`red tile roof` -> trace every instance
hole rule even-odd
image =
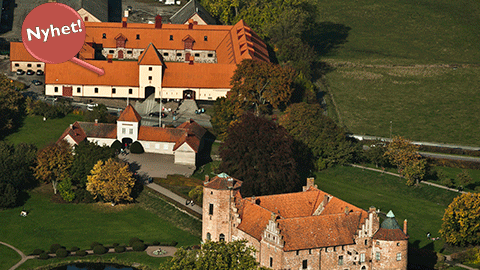
[[[268,222],[271,217],[272,213],[266,209],[249,201],[245,201],[242,210],[240,217],[242,221],[237,228],[241,230],[255,238],[260,241],[262,238],[263,233]]]
[[[152,141],[165,142],[176,142],[182,139],[186,135],[186,131],[180,129],[172,128],[153,127],[149,126],[140,126],[139,129],[138,140]]]
[[[407,240],[409,237],[400,229],[390,229],[380,228],[375,234],[373,237],[374,239],[379,240],[394,241]]]
[[[138,60],[138,65],[161,65],[163,64],[162,60],[162,56],[159,53],[156,47],[155,47],[151,42],[140,56]]]
[[[78,144],[87,138],[87,137],[84,131],[81,127],[79,123],[80,122],[75,122],[71,127],[69,126],[63,133],[58,140],[58,141],[62,140],[68,135]]]
[[[141,121],[141,117],[138,113],[134,108],[133,106],[129,104],[121,114],[117,121],[139,122]]]
[[[235,178],[229,176],[227,177],[221,177],[221,174],[214,177],[207,183],[205,183],[205,187],[215,189],[221,190],[234,189],[239,189],[242,183],[243,182]]]
[[[22,42],[11,42],[10,45],[10,61],[16,61],[35,62],[42,62],[30,55],[30,54],[25,48]]]

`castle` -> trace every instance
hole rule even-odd
[[[202,241],[231,241],[244,239],[256,249],[255,256],[260,265],[274,269],[319,269],[360,270],[377,269],[406,270],[408,245],[407,225],[406,220],[402,231],[391,210],[381,224],[377,210],[373,207],[366,211],[339,199],[318,189],[313,178],[309,178],[302,192],[245,198],[240,193],[242,182],[223,173],[211,179],[207,177],[204,183]]]

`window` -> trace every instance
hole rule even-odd
[[[153,69],[153,67],[149,67],[149,71],[152,71]]]
[[[129,89],[129,94],[133,94],[133,89]]]
[[[380,259],[380,252],[376,252],[375,257],[375,258],[378,262]]]
[[[365,245],[368,245],[368,240],[366,240],[364,241]]]
[[[173,40],[173,35],[170,35],[169,40]]]
[[[213,215],[213,213],[214,205],[210,203],[209,206],[209,215]]]
[[[309,254],[312,254],[312,250],[310,248],[309,250]]]
[[[204,36],[204,41],[208,41],[208,36]]]
[[[54,92],[58,92],[58,87],[54,87]]]
[[[296,253],[296,255],[299,255],[299,250],[297,250]]]
[[[98,88],[94,88],[94,92],[97,93],[98,93]]]
[[[398,242],[395,244],[398,246],[400,246],[400,243]]]
[[[206,236],[207,240],[211,240],[211,234],[209,233],[208,232]]]
[[[116,88],[112,88],[112,94],[116,94]]]
[[[41,67],[41,64],[37,64],[37,67]]]
[[[126,133],[126,129],[124,128],[122,128],[122,134],[125,134]]]
[[[307,269],[308,268],[308,264],[307,260],[303,260],[302,265],[302,269]]]
[[[110,55],[111,54],[114,54],[114,50],[109,50]]]
[[[208,57],[213,57],[213,55],[214,54],[210,53],[209,52]]]
[[[129,129],[129,134],[133,134],[133,129]]]
[[[140,39],[140,35],[138,33],[136,36],[137,41],[138,40]]]
[[[32,67],[32,64],[27,64],[27,67]]]
[[[18,62],[16,65],[15,63],[15,67],[19,67],[19,66]]]
[[[338,259],[338,265],[343,265],[343,256],[339,256]]]
[[[149,76],[148,79],[151,80],[152,80],[152,76]]]
[[[328,251],[328,247],[325,248],[325,253],[329,252]]]
[[[270,267],[273,267],[273,259],[274,258],[270,257]]]
[[[396,258],[397,261],[401,261],[401,253],[397,253]]]
[[[168,150],[168,144],[165,143],[163,148],[165,149],[163,150]]]
[[[219,239],[219,241],[222,241],[220,242],[225,241],[225,235],[224,234],[220,234]]]
[[[106,33],[103,33],[102,36],[103,39],[106,39]]]
[[[194,55],[195,57],[199,57],[201,55],[199,53],[195,53]]]
[[[81,92],[81,88],[79,87],[77,87],[77,93],[80,93]]]
[[[130,50],[126,52],[128,53],[126,54],[132,54],[132,51]]]
[[[366,270],[366,266],[362,266],[361,270]]]
[[[177,53],[176,55],[178,56],[176,57],[181,56],[182,56],[182,53]]]
[[[360,254],[360,261],[361,263],[365,262],[365,254]]]
[[[336,251],[336,247],[334,245],[333,249],[334,253]]]
[[[166,58],[167,56],[168,58],[169,54],[168,52],[164,52],[163,54]]]
[[[160,145],[158,143],[156,144],[155,145],[155,149],[158,149],[156,150],[160,149]]]

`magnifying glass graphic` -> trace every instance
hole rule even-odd
[[[27,51],[36,59],[45,63],[56,64],[70,61],[94,72],[101,76],[105,74],[104,70],[90,64],[75,57],[84,45],[86,34],[85,25],[79,14],[72,8],[64,4],[58,3],[46,3],[37,7],[30,12],[25,19],[22,26],[22,41]]]

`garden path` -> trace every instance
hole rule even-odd
[[[21,260],[16,264],[9,269],[9,270],[13,270],[17,268],[22,264],[29,259],[31,259],[35,257],[33,256],[26,256],[23,252],[11,245],[3,242],[0,242],[0,244],[4,245],[12,249],[18,253],[21,257]]]

